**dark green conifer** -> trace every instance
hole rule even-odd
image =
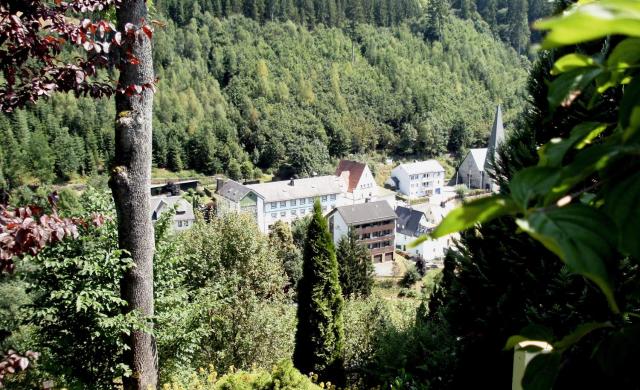
[[[357,242],[357,236],[354,231],[350,231],[349,235],[342,238],[338,244],[337,255],[339,266],[340,284],[344,298],[355,297],[367,297],[372,293],[373,283],[374,267],[368,250],[361,244]]]
[[[304,250],[303,275],[298,286],[298,322],[295,347],[293,358],[295,366],[303,373],[313,372],[319,374],[321,380],[328,381],[340,385],[343,381],[343,355],[344,343],[343,316],[342,312],[344,304],[338,276],[338,265],[332,238],[329,232],[327,222],[322,213],[320,202],[316,201],[314,205],[314,214],[308,227]]]

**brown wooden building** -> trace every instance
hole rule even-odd
[[[344,237],[348,234],[350,230],[355,230],[358,237],[358,242],[366,246],[370,250],[372,261],[379,262],[394,261],[396,213],[386,201],[374,202],[352,205],[338,207],[328,214],[329,228],[336,245]]]

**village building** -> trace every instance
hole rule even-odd
[[[253,215],[262,233],[268,233],[272,225],[278,220],[290,223],[312,213],[314,200],[318,199],[325,214],[338,206],[385,200],[391,208],[395,207],[395,193],[377,185],[369,168],[366,164],[353,161],[341,160],[334,175],[330,175],[263,183],[243,184],[230,180],[218,180],[214,196],[217,204],[217,215],[223,215],[230,212],[247,212]]]
[[[223,215],[229,212],[247,212],[254,216],[260,230],[264,233],[268,233],[272,225],[279,220],[290,223],[313,212],[313,205],[316,198],[321,202],[322,210],[326,213],[338,205],[343,204],[346,190],[346,182],[340,177],[329,175],[301,179],[244,185],[231,180],[218,182],[215,196],[218,204],[218,215]]]
[[[400,206],[396,208],[397,219],[396,224],[396,241],[395,248],[416,257],[420,257],[428,261],[431,261],[443,258],[451,243],[451,237],[446,237],[426,240],[415,246],[412,245],[417,239],[429,233],[436,225],[434,217],[431,213],[411,208]]]
[[[370,169],[367,164],[359,162],[347,160],[341,160],[335,172],[335,176],[343,178],[347,186],[347,190],[344,195],[345,200],[344,204],[355,204],[367,202],[383,200],[387,201],[393,209],[396,204],[395,192],[386,189],[378,186]]]
[[[350,231],[354,231],[358,238],[358,242],[368,248],[373,262],[378,263],[390,261],[394,261],[395,241],[395,230],[396,214],[387,201],[379,201],[358,204],[341,206],[336,208],[328,214],[329,228],[336,246],[342,238],[347,236]]]
[[[186,192],[190,190],[196,190],[200,184],[199,180],[183,180],[181,181],[170,181],[163,183],[152,184],[149,186],[150,190],[152,196],[169,195],[176,196],[182,192]]]
[[[499,189],[497,185],[486,172],[491,169],[491,165],[496,157],[496,152],[498,147],[504,140],[504,129],[502,117],[501,107],[497,106],[496,112],[493,125],[488,147],[480,149],[470,149],[467,155],[462,162],[459,167],[456,174],[456,185],[463,184],[472,189],[482,189],[495,192]]]
[[[417,162],[401,164],[392,170],[390,182],[398,191],[412,199],[442,194],[442,189],[445,184],[445,171],[441,164],[435,160],[429,160]]]
[[[180,196],[156,196],[151,198],[151,209],[152,213],[151,218],[153,223],[156,223],[162,214],[167,211],[173,209],[175,213],[172,219],[173,220],[172,227],[174,231],[181,231],[189,228],[194,225],[196,220],[194,211],[192,205],[186,200]]]

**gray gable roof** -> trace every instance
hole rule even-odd
[[[391,219],[396,219],[396,214],[387,201],[376,201],[378,202],[373,202],[337,207],[331,214],[338,212],[348,225],[373,222]]]
[[[227,180],[222,186],[218,193],[222,196],[234,202],[238,202],[246,196],[251,190],[251,189],[246,186],[232,180]]]
[[[152,197],[151,202],[152,220],[157,220],[164,211],[166,209],[176,207],[174,218],[175,221],[182,220],[195,220],[195,216],[192,204],[180,196],[159,196],[157,197]]]
[[[396,207],[396,213],[398,217],[396,224],[396,232],[413,237],[417,237],[426,233],[427,232],[420,224],[420,220],[425,216],[423,212],[413,209],[401,206]]]
[[[501,107],[499,104],[496,111],[489,144],[487,150],[487,154],[484,165],[484,169],[488,168],[495,156],[496,151],[500,143],[502,143],[505,137],[502,116]]]

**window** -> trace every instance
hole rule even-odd
[[[295,199],[293,200],[291,200],[290,203],[291,206],[296,206],[296,204],[297,204]]]
[[[296,214],[297,216],[297,210],[293,209],[295,210],[291,210],[291,215],[295,216]]]
[[[327,196],[322,196],[322,202],[326,202],[327,200]]]
[[[286,215],[286,211],[282,211],[280,214],[281,217],[285,217]]]
[[[271,213],[271,217],[273,218],[277,218],[277,213]]]
[[[280,207],[286,207],[286,201],[281,201],[280,203]]]
[[[271,205],[271,209],[276,209],[277,207],[277,202],[272,202]]]
[[[183,226],[183,222],[181,221],[182,220],[178,221],[178,227],[182,227]]]
[[[308,204],[312,205],[314,203],[314,199],[312,198],[308,198]]]
[[[331,201],[332,200],[336,200],[336,196],[337,195],[333,194],[331,195],[330,196]]]
[[[303,198],[301,199],[300,199],[299,203],[300,205],[304,205],[306,200],[307,199]]]
[[[305,215],[306,213],[306,209],[300,209],[300,213],[301,215]]]

